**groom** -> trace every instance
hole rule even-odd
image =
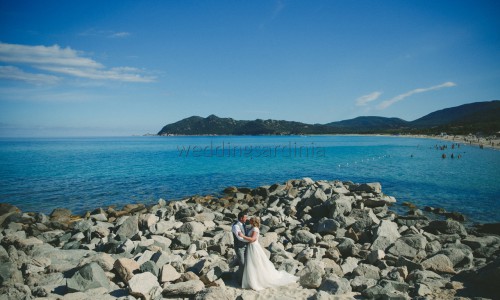
[[[246,235],[246,228],[245,224],[247,219],[247,214],[241,211],[238,215],[238,220],[234,222],[232,228],[232,232],[234,236],[234,249],[235,249],[238,266],[239,266],[237,274],[238,282],[241,286],[242,282],[243,272],[245,265],[245,256],[248,242],[239,236],[240,232]]]

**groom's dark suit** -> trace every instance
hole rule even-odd
[[[234,247],[239,268],[238,269],[237,276],[239,284],[241,285],[243,273],[245,262],[246,251],[248,243],[235,233],[239,231],[246,235],[246,226],[239,221],[235,221],[233,224],[232,229],[234,240]]]

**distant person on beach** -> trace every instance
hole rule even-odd
[[[250,221],[252,228],[249,232],[249,237],[239,234],[242,238],[249,242],[243,276],[242,287],[245,288],[249,288],[258,291],[266,288],[284,286],[295,282],[300,278],[283,271],[278,271],[267,257],[263,249],[258,240],[260,233],[260,218],[256,217],[252,217]]]
[[[239,285],[242,285],[243,271],[245,267],[245,262],[246,254],[248,243],[243,237],[247,235],[246,227],[245,224],[247,220],[247,214],[241,211],[238,215],[238,220],[235,221],[232,226],[232,232],[234,236],[234,247],[236,254],[237,263],[239,268],[236,274]]]

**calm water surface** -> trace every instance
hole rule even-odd
[[[152,137],[21,139],[0,139],[0,202],[6,202],[16,205],[24,211],[39,211],[47,213],[57,207],[67,207],[78,213],[101,206],[156,202],[159,198],[176,199],[195,194],[217,194],[225,187],[232,185],[254,187],[271,184],[293,178],[311,177],[316,180],[322,179],[333,180],[337,179],[358,182],[381,182],[384,193],[395,196],[399,202],[410,201],[420,206],[427,205],[443,207],[451,211],[462,211],[471,220],[477,222],[500,222],[500,151],[463,145],[459,148],[451,149],[451,143],[437,140],[393,137],[329,136],[296,137],[285,136],[281,137]],[[449,145],[445,151],[435,149],[434,145]],[[441,159],[442,153],[447,153],[448,159]],[[453,152],[455,159],[449,158]]]

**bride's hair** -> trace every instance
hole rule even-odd
[[[261,222],[259,217],[252,217],[252,220],[254,227],[260,228],[260,226]]]

